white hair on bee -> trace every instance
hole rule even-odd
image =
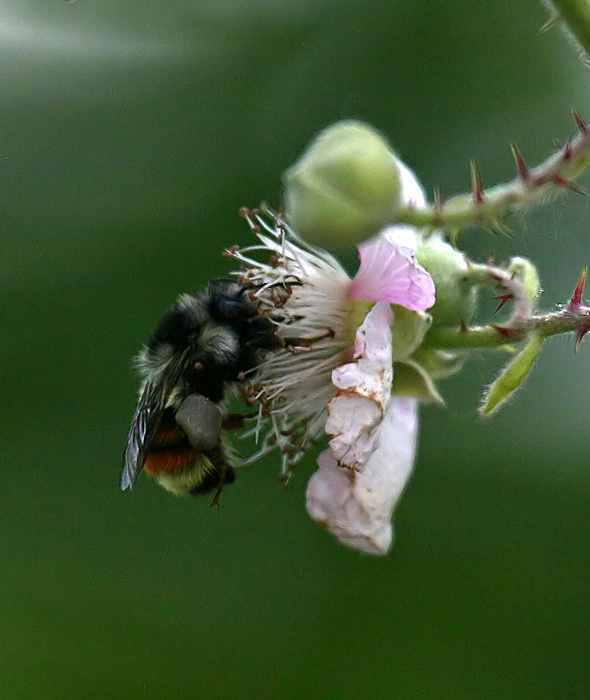
[[[240,341],[238,335],[229,328],[214,324],[205,324],[197,340],[197,348],[205,352],[215,361],[220,363],[234,360],[239,356],[240,348]]]
[[[153,374],[157,374],[165,367],[167,362],[172,356],[174,352],[173,346],[169,343],[161,343],[154,349],[144,346],[142,348],[134,359],[134,365],[144,379]]]
[[[209,291],[199,296],[195,296],[188,294],[184,294],[180,295],[176,303],[177,308],[189,319],[194,327],[199,327],[208,321],[210,317],[207,307],[211,294]]]

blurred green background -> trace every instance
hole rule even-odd
[[[570,107],[590,118],[590,79],[561,33],[538,34],[546,15],[535,1],[404,0],[202,1],[176,0],[4,0],[0,15],[1,253],[3,404],[1,518],[0,698],[13,699],[154,700],[278,698],[408,700],[588,700],[590,696],[590,471],[589,466],[590,344],[574,357],[572,338],[553,340],[520,396],[491,422],[481,422],[474,413],[483,387],[493,377],[501,358],[476,356],[466,371],[443,385],[448,410],[425,408],[417,468],[396,515],[397,540],[391,556],[376,560],[342,548],[306,517],[303,491],[314,460],[304,463],[289,490],[281,489],[274,460],[249,468],[224,494],[219,511],[202,501],[172,498],[145,479],[132,494],[118,491],[121,451],[136,398],[131,358],[178,292],[194,290],[227,269],[219,251],[250,238],[237,209],[264,200],[280,203],[280,175],[319,129],[342,117],[360,117],[384,130],[430,191],[438,184],[447,195],[468,187],[468,157],[478,158],[487,184],[513,177],[508,143],[516,140],[530,163],[538,162],[574,130]],[[523,254],[535,258],[542,272],[547,307],[566,299],[590,254],[589,199],[572,195],[541,211],[514,220],[515,240],[500,240],[477,230],[465,238],[473,256]]]

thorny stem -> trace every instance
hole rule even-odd
[[[566,144],[537,167],[529,170],[517,148],[512,147],[517,169],[517,177],[511,181],[485,190],[477,174],[477,165],[472,166],[473,190],[471,194],[457,195],[445,201],[438,201],[424,207],[408,206],[400,209],[397,215],[397,221],[421,228],[444,229],[455,233],[470,226],[479,225],[492,230],[502,231],[506,228],[501,218],[508,212],[517,210],[569,189],[580,192],[573,180],[581,175],[590,165],[590,128],[577,114],[573,113],[579,130]],[[584,6],[589,4],[583,0]]]
[[[567,25],[567,27],[571,33],[577,40],[588,56],[590,56],[590,2],[587,0],[546,0],[546,4],[551,8],[553,8],[555,12]]]
[[[478,225],[493,231],[506,232],[506,227],[502,218],[508,213],[536,203],[544,198],[558,195],[567,189],[580,192],[574,181],[590,166],[590,127],[574,112],[579,133],[568,141],[563,147],[534,169],[529,169],[516,146],[512,148],[517,170],[517,177],[510,182],[487,189],[483,188],[477,163],[471,162],[472,192],[455,196],[443,202],[436,196],[433,205],[417,208],[411,205],[399,210],[396,221],[431,230],[444,229],[456,237],[461,230]],[[586,64],[589,65],[590,53],[590,0],[545,0],[545,4],[555,13],[546,26],[551,26],[559,20],[579,43],[586,55]]]
[[[577,332],[576,350],[585,334],[590,330],[590,307],[582,305],[582,298],[587,271],[584,269],[569,303],[557,311],[544,314],[533,314],[533,300],[527,295],[526,290],[520,279],[509,271],[492,265],[472,264],[463,281],[467,287],[484,286],[492,286],[505,293],[498,297],[503,300],[502,304],[509,299],[513,302],[513,310],[508,320],[502,325],[489,323],[485,325],[466,327],[436,327],[430,330],[425,339],[423,346],[438,349],[462,348],[466,349],[491,348],[513,344],[525,340],[533,333],[543,338],[570,332]]]
[[[492,348],[523,341],[534,331],[544,338],[570,332],[579,332],[590,327],[590,307],[581,306],[575,310],[565,308],[556,312],[536,315],[513,323],[509,326],[498,326],[490,324],[483,326],[470,327],[466,329],[444,327],[432,329],[425,340],[424,347],[445,349],[458,348],[468,349],[483,348]]]
[[[533,309],[532,301],[527,295],[523,286],[517,277],[504,269],[490,265],[470,263],[470,268],[464,279],[464,284],[469,287],[480,286],[493,286],[505,293],[497,299],[504,300],[500,306],[504,306],[504,302],[509,300],[513,302],[513,311],[508,324],[525,320],[531,316]]]

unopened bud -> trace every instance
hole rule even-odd
[[[433,307],[428,310],[433,319],[433,325],[447,325],[451,326],[468,323],[474,311],[476,298],[474,287],[463,284],[469,269],[469,265],[463,253],[439,237],[434,236],[421,242],[417,250],[417,258],[419,262],[430,274],[434,282],[436,290],[436,301]]]
[[[385,139],[378,131],[362,122],[347,120],[328,127],[317,136],[303,155],[284,173],[286,214],[289,222],[297,232],[310,241],[330,248],[349,246],[373,235],[393,221],[403,193],[400,177],[400,167],[409,172],[399,161]],[[420,197],[421,190],[416,182]]]

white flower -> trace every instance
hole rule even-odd
[[[343,543],[370,554],[382,555],[388,552],[393,540],[391,517],[411,472],[414,461],[418,423],[416,398],[393,397],[384,418],[373,434],[372,452],[360,472],[341,468],[330,449],[322,452],[318,458],[319,470],[311,477],[307,490],[307,509],[312,518],[324,526]]]
[[[287,476],[308,447],[325,432],[329,438],[329,449],[320,455],[318,472],[311,478],[307,492],[307,507],[309,514],[345,544],[372,554],[384,554],[392,542],[391,516],[413,465],[417,427],[417,400],[391,396],[396,350],[392,343],[392,324],[396,322],[390,304],[421,312],[434,305],[435,291],[431,276],[416,260],[417,234],[410,226],[390,227],[359,246],[361,265],[352,281],[336,259],[323,250],[305,243],[276,215],[268,210],[244,213],[260,244],[243,250],[233,249],[227,253],[241,264],[240,281],[252,287],[252,296],[275,325],[286,347],[263,358],[250,383],[250,400],[261,402],[257,432],[264,433],[261,448],[248,462],[278,446],[282,454],[282,471]],[[407,200],[420,204],[425,197],[413,174],[404,166],[402,170],[402,189]],[[255,257],[260,250],[270,254],[270,262],[259,262]]]

